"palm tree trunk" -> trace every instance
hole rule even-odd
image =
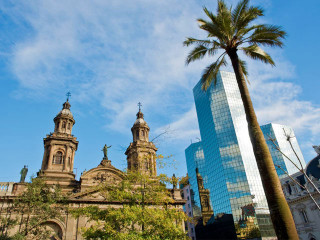
[[[257,119],[249,93],[245,79],[241,68],[236,50],[227,52],[231,60],[236,77],[244,107],[248,124],[248,128],[257,164],[261,177],[263,186],[267,200],[273,225],[278,239],[299,239],[291,212],[284,196],[279,179],[274,166],[272,158]]]

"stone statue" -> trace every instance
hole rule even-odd
[[[20,172],[21,175],[20,182],[23,183],[25,182],[26,174],[27,176],[28,169],[26,165],[24,165],[24,167]]]
[[[108,159],[107,155],[108,149],[109,148],[112,146],[108,146],[105,144],[102,150],[104,154],[104,159]]]
[[[176,174],[173,174],[172,179],[173,189],[177,189],[177,185],[178,179],[175,175]]]

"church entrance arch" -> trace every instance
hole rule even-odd
[[[49,239],[52,240],[62,240],[63,238],[63,230],[59,223],[53,220],[43,223],[44,227],[45,225],[46,230],[50,232]]]

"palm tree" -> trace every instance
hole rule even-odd
[[[283,194],[280,182],[273,163],[272,158],[262,132],[258,123],[246,83],[247,73],[246,63],[238,58],[238,50],[242,50],[246,56],[256,59],[268,64],[275,65],[270,55],[264,51],[258,46],[282,47],[286,33],[278,26],[262,24],[252,24],[259,16],[263,16],[263,9],[259,7],[249,6],[249,0],[241,0],[234,9],[227,7],[223,0],[218,0],[217,14],[215,15],[204,7],[204,11],[209,19],[209,21],[198,19],[199,27],[207,32],[207,39],[201,40],[193,38],[187,38],[184,42],[184,46],[195,45],[195,47],[189,54],[186,60],[186,64],[201,59],[205,56],[214,56],[219,52],[223,51],[216,61],[209,65],[204,71],[202,77],[202,89],[206,91],[212,82],[216,83],[216,78],[219,70],[222,65],[227,65],[226,56],[228,55],[231,61],[236,77],[244,107],[248,124],[248,128],[256,159],[270,211],[271,217],[278,239],[298,239],[296,228],[290,210]]]

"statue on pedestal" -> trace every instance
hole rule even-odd
[[[173,189],[177,189],[178,178],[174,175],[176,174],[173,174],[172,179]]]
[[[107,154],[108,148],[112,147],[110,146],[108,146],[105,144],[102,150],[104,154],[104,158],[102,159],[108,159]]]
[[[25,181],[26,176],[28,171],[28,169],[26,165],[24,165],[24,167],[20,172],[21,176],[20,181],[20,183],[24,183]]]

